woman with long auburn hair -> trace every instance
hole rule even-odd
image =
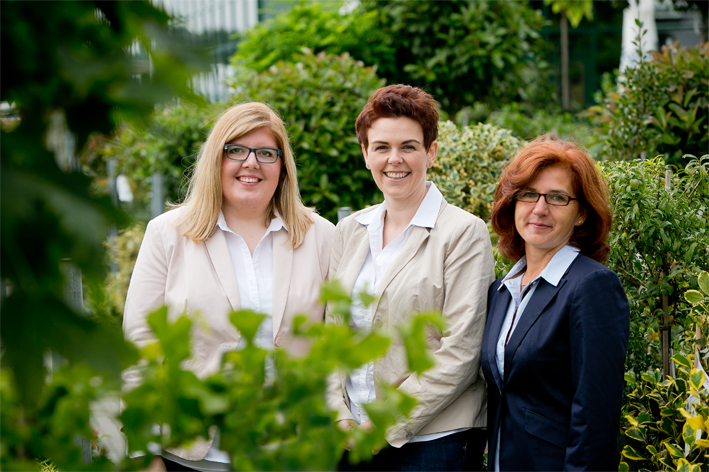
[[[306,313],[314,321],[324,320],[324,307],[318,303],[321,283],[327,278],[333,225],[303,205],[298,189],[295,162],[283,122],[268,106],[260,103],[246,103],[231,107],[218,118],[198,155],[184,203],[156,218],[148,224],[132,276],[125,306],[123,326],[126,337],[140,346],[150,342],[155,338],[146,322],[146,316],[160,306],[167,305],[172,318],[183,314],[200,319],[193,326],[190,367],[199,377],[206,377],[219,368],[222,354],[238,348],[244,340],[227,317],[232,310],[250,309],[267,315],[255,337],[255,343],[266,349],[282,347],[294,353],[302,352],[305,346],[293,339],[290,333],[293,316]],[[228,455],[218,449],[218,434],[187,449],[162,451],[163,459],[169,470],[230,470]],[[128,385],[138,381],[134,372],[126,377]]]
[[[489,469],[494,471],[511,470],[617,470],[619,454],[616,444],[622,404],[624,365],[629,333],[629,308],[626,296],[617,275],[603,265],[611,251],[606,242],[612,221],[606,186],[595,163],[583,150],[574,144],[547,135],[533,141],[519,152],[506,169],[496,190],[491,220],[493,228],[499,236],[499,248],[504,256],[517,262],[510,272],[491,286],[488,295],[488,314],[482,348],[482,367],[488,386]]]

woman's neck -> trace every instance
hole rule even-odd
[[[265,212],[251,212],[235,211],[223,207],[222,210],[226,223],[230,230],[244,239],[252,255],[267,229],[266,218]]]
[[[389,243],[395,239],[406,229],[418,210],[426,195],[427,189],[424,184],[421,191],[403,201],[385,198],[386,202],[386,212],[384,220],[383,239],[383,247],[386,247]]]
[[[538,277],[547,266],[554,256],[563,246],[556,247],[550,250],[541,250],[531,247],[526,247],[525,252],[527,267],[525,275],[524,273],[522,284],[526,285]]]

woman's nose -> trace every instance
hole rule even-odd
[[[540,195],[539,198],[535,204],[533,210],[534,214],[543,214],[547,212],[548,212],[548,205],[546,201],[544,196]]]
[[[401,155],[399,151],[395,149],[393,149],[390,154],[388,160],[390,164],[398,164],[402,162],[403,160]]]
[[[256,159],[256,155],[255,151],[250,150],[245,161],[243,161],[242,166],[254,168],[258,168],[259,166],[258,160]]]

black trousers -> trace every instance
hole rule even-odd
[[[387,447],[372,458],[371,462],[361,463],[353,465],[349,463],[349,456],[346,450],[338,465],[338,471],[482,471],[484,450],[487,442],[487,431],[479,428],[474,428],[469,430],[457,433],[431,441],[408,443],[399,448]]]

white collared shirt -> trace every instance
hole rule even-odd
[[[371,295],[377,294],[380,284],[392,263],[398,258],[414,226],[434,229],[443,198],[440,192],[432,182],[426,182],[427,192],[416,213],[405,230],[385,247],[383,247],[383,234],[386,203],[381,204],[377,210],[362,214],[354,219],[368,229],[370,249],[353,287],[352,296],[353,302],[350,309],[351,321],[355,327],[367,333],[371,331],[372,319],[372,306],[364,307],[358,295],[364,291]],[[369,418],[362,405],[374,401],[376,397],[373,374],[374,363],[370,362],[353,371],[346,379],[346,389],[350,402],[350,409],[356,421],[360,424]],[[409,442],[433,440],[458,431],[454,431],[414,437]]]
[[[274,349],[273,336],[272,313],[273,295],[273,233],[287,227],[279,215],[272,219],[264,235],[257,245],[252,256],[246,243],[243,238],[232,231],[227,225],[221,210],[217,225],[224,233],[229,251],[237,282],[241,309],[249,309],[267,316],[262,323],[255,337],[255,345],[265,349]]]
[[[542,278],[552,285],[556,287],[571,264],[579,254],[579,249],[567,244],[554,254],[552,258],[538,277],[528,284],[524,291],[521,290],[521,283],[526,265],[526,256],[522,257],[512,268],[505,277],[497,290],[499,291],[506,287],[512,298],[508,307],[507,312],[500,331],[496,347],[496,362],[500,378],[504,380],[504,365],[506,341],[511,337],[520,320],[529,301],[532,297],[538,285],[538,281]],[[495,460],[495,472],[499,471],[499,457],[501,433],[499,428]]]
[[[258,330],[254,339],[254,343],[263,349],[272,350],[274,346],[273,336],[274,328],[272,322],[273,282],[273,239],[272,234],[282,228],[288,230],[279,215],[272,219],[264,235],[257,245],[252,256],[244,239],[229,228],[220,210],[217,227],[224,232],[230,256],[236,277],[241,309],[249,309],[267,316],[263,321]],[[216,436],[205,458],[200,461],[189,461],[164,451],[163,455],[169,459],[191,468],[202,471],[224,470],[224,466],[218,464],[230,464],[229,454],[219,449],[219,431]],[[275,374],[273,359],[269,356],[266,360],[266,378],[272,378]],[[237,349],[243,348],[246,341],[242,338]]]

